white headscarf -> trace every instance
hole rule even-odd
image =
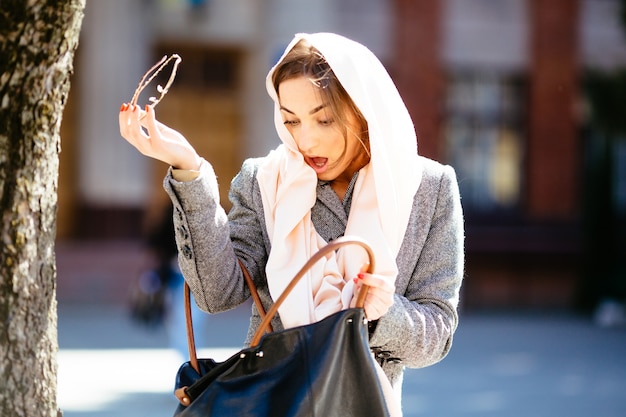
[[[316,200],[317,175],[306,163],[294,140],[282,122],[277,93],[272,82],[272,74],[285,56],[301,39],[305,39],[322,54],[343,87],[367,120],[371,154],[370,163],[361,169],[355,186],[345,235],[356,235],[366,240],[373,248],[376,258],[376,273],[395,281],[397,274],[396,258],[405,234],[415,195],[420,183],[422,171],[418,157],[415,130],[408,112],[390,76],[375,55],[363,45],[338,35],[329,33],[297,34],[266,78],[266,87],[275,104],[275,125],[282,144],[268,155],[258,172],[267,229],[272,246],[266,268],[269,290],[273,299],[277,299],[291,279],[311,255],[326,243],[315,230],[311,220],[311,210]],[[344,247],[336,256],[330,255],[325,262],[318,263],[293,291],[278,311],[285,328],[312,323],[349,306],[353,291],[353,279],[358,273],[367,256],[360,248]]]

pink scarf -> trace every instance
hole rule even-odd
[[[421,168],[417,154],[417,144],[414,128],[406,108],[391,79],[378,59],[364,46],[338,35],[327,33],[298,34],[287,47],[283,56],[301,39],[305,38],[322,53],[342,85],[368,121],[371,156],[371,162],[360,171],[354,190],[345,235],[356,235],[366,240],[372,247],[376,256],[376,273],[395,281],[398,272],[395,260],[404,237],[414,198],[421,179]],[[266,79],[267,90],[275,103],[275,125],[282,144],[269,154],[259,170],[257,178],[260,186],[267,230],[272,245],[266,269],[270,294],[276,300],[292,278],[310,256],[326,243],[315,230],[311,220],[311,210],[316,200],[317,177],[314,171],[306,164],[293,139],[283,124],[276,92],[271,81],[273,67]],[[312,323],[348,307],[353,294],[353,281],[367,257],[364,251],[357,247],[346,247],[317,264],[293,291],[278,311],[285,328]]]

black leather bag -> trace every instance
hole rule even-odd
[[[289,286],[266,314],[249,348],[244,349],[223,362],[196,358],[192,324],[188,313],[187,324],[190,360],[181,366],[176,377],[176,395],[181,402],[174,415],[182,417],[217,416],[269,416],[273,417],[328,416],[344,417],[355,416],[389,416],[388,410],[369,347],[367,326],[363,306],[367,289],[362,290],[357,301],[357,307],[341,311],[315,323],[281,331],[264,334],[281,303],[310,266],[326,254],[348,244],[358,244],[367,251],[370,258],[370,271],[374,270],[373,252],[365,242],[357,238],[344,237],[331,242],[311,258],[294,278]],[[185,301],[189,313],[189,293],[187,288]],[[252,286],[253,299],[260,303]],[[247,275],[248,286],[252,282]]]

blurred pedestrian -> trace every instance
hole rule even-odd
[[[174,233],[172,204],[168,204],[165,208],[158,213],[154,219],[148,219],[145,234],[145,241],[147,250],[146,261],[131,295],[131,313],[134,321],[152,328],[165,327],[168,337],[169,346],[184,358],[188,357],[188,351],[184,302],[184,279],[178,264],[176,242]],[[194,320],[194,328],[198,344],[206,343],[206,333],[205,329],[209,314],[201,310],[192,302],[192,312]]]

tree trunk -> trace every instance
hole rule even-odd
[[[58,172],[59,134],[62,114],[68,94],[74,53],[77,47],[85,0],[2,0],[0,7],[0,211],[2,215],[0,222],[0,416],[56,416],[60,414],[56,401],[57,369],[56,356],[58,349],[57,331],[55,242]]]

